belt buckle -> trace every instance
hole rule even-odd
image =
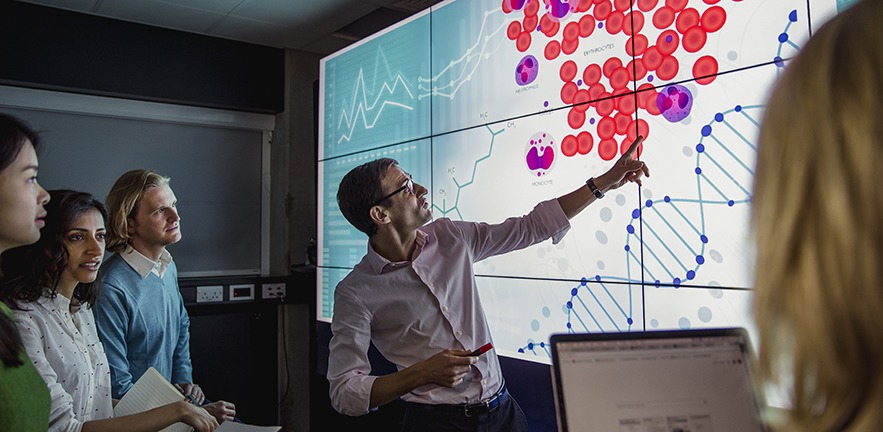
[[[464,416],[468,418],[474,416],[470,412],[471,409],[475,409],[480,408],[482,413],[488,413],[499,407],[499,402],[503,392],[499,392],[491,398],[480,402],[475,404],[467,405],[463,405],[464,411]]]

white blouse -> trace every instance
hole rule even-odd
[[[75,313],[70,313],[70,300],[60,294],[53,298],[43,297],[34,302],[20,305],[24,310],[13,310],[26,352],[47,385],[51,395],[51,407],[48,431],[53,432],[81,432],[83,422],[113,417],[110,370],[103,346],[98,337],[91,308],[83,307]]]

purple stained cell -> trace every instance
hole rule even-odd
[[[683,120],[690,115],[692,108],[693,97],[690,91],[684,86],[675,84],[667,87],[662,91],[658,93],[656,100],[657,107],[664,118],[670,122],[675,123]]]
[[[515,81],[520,86],[524,86],[533,82],[538,76],[539,63],[533,55],[527,55],[519,61],[515,69]]]

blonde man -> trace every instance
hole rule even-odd
[[[819,431],[879,431],[883,422],[883,373],[883,333],[880,319],[883,314],[883,228],[883,193],[878,176],[883,160],[883,40],[878,31],[883,18],[883,1],[864,0],[840,14],[818,31],[789,65],[773,91],[761,127],[752,215],[758,241],[755,306],[760,339],[760,369],[765,380],[791,386],[791,406],[782,430]]]
[[[199,386],[193,383],[189,344],[189,318],[179,291],[176,265],[166,247],[181,240],[180,219],[177,209],[177,199],[169,185],[170,179],[153,171],[140,169],[126,172],[115,182],[106,200],[109,216],[107,235],[107,249],[114,253],[102,266],[102,294],[94,306],[97,328],[111,366],[113,398],[121,398],[149,367],[154,367],[168,380],[178,386],[183,395],[202,405],[205,397]],[[229,403],[221,401],[204,406],[221,422],[234,419],[235,407]]]

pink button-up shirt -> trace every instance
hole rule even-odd
[[[492,340],[479,295],[472,264],[489,257],[524,248],[550,238],[557,244],[571,226],[556,199],[538,204],[527,216],[510,218],[499,224],[454,221],[445,218],[434,221],[419,229],[412,261],[391,262],[378,254],[369,244],[367,254],[337,286],[335,291],[328,375],[332,405],[341,413],[361,416],[369,411],[370,391],[376,376],[372,376],[368,355],[369,344],[373,342],[378,351],[401,370],[446,349],[475,349]],[[493,395],[502,385],[500,366],[494,349],[479,357],[462,384],[452,389],[432,384],[420,387],[402,396],[402,400],[428,404],[451,404],[474,403]]]

